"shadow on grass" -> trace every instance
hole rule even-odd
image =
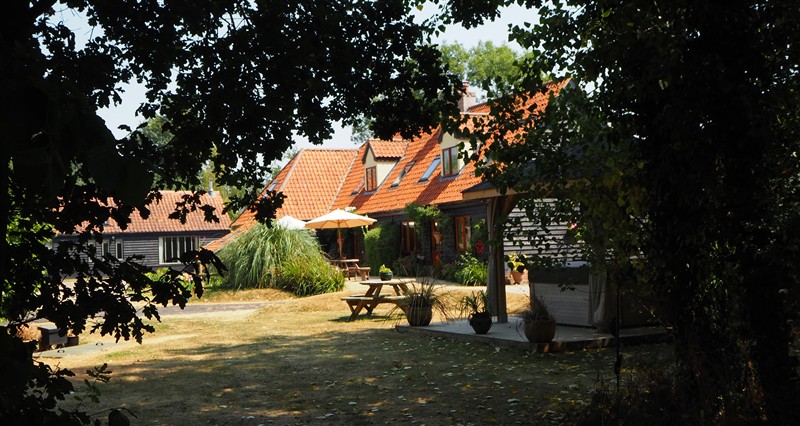
[[[558,355],[527,354],[444,339],[402,335],[383,325],[397,317],[375,315],[358,319],[347,326],[347,317],[331,316],[328,321],[315,322],[319,329],[298,335],[285,331],[287,325],[274,316],[249,321],[248,327],[259,332],[252,338],[244,337],[235,344],[221,342],[224,331],[197,338],[189,347],[165,347],[148,358],[133,352],[111,365],[114,375],[110,384],[103,386],[102,406],[126,406],[144,423],[156,420],[164,424],[347,424],[352,425],[417,421],[430,424],[541,423],[548,410],[573,407],[585,403],[599,371],[609,371],[613,363],[612,354],[601,351]]]

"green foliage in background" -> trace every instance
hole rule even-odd
[[[220,251],[219,256],[229,269],[222,282],[220,287],[228,289],[269,288],[283,288],[291,291],[298,295],[308,295],[340,290],[343,285],[343,278],[334,267],[330,265],[322,254],[318,241],[307,230],[291,230],[278,226],[269,227],[258,224],[228,244]]]
[[[470,286],[485,286],[488,282],[488,263],[468,254],[463,254],[454,262],[443,265],[440,272],[442,278],[446,280]]]
[[[400,238],[401,240],[400,228],[397,224],[389,223],[379,223],[376,227],[366,232],[364,239],[365,254],[367,263],[373,273],[377,272],[382,264],[386,264],[393,265],[394,261],[400,257]]]
[[[458,282],[465,285],[476,286],[485,286],[488,282],[488,264],[468,254],[463,254],[456,262],[458,269],[456,276]]]
[[[522,74],[516,62],[523,56],[513,50],[505,43],[496,46],[490,41],[481,41],[476,45],[468,49],[457,43],[446,43],[440,46],[444,63],[448,66],[449,71],[453,73],[486,91],[490,96],[494,96],[508,93],[521,78]]]

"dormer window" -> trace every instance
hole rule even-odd
[[[458,155],[458,146],[453,146],[453,147],[442,149],[442,176],[450,176],[455,175],[459,172],[460,168],[459,160]]]
[[[377,186],[377,167],[370,167],[365,169],[365,175],[366,187],[365,189],[367,192],[376,190]]]

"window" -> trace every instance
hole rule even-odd
[[[113,257],[117,259],[123,259],[123,245],[122,240],[112,240],[110,241],[104,241],[102,244],[102,254],[104,255],[109,254]]]
[[[365,169],[366,191],[372,191],[376,190],[377,182],[377,176],[376,167],[370,167]]]
[[[418,251],[418,245],[414,222],[401,222],[401,254],[406,255],[416,254]]]
[[[437,155],[434,159],[423,175],[420,179],[419,182],[423,182],[428,180],[435,170],[438,165],[439,165],[441,161],[441,157]]]
[[[469,216],[457,216],[454,221],[455,227],[455,235],[456,249],[458,253],[465,253],[467,252],[470,236],[470,220]]]
[[[272,181],[274,182],[268,187],[268,191],[272,191],[276,188],[279,183],[277,180],[276,181]]]
[[[443,159],[442,164],[442,176],[451,176],[457,174],[459,170],[458,147],[454,145],[454,147],[447,148],[442,150],[442,155]]]
[[[351,193],[351,195],[355,195],[359,193],[363,189],[365,181],[365,180],[363,177],[362,179],[359,183],[353,190]]]
[[[180,236],[176,237],[161,237],[159,240],[159,262],[162,264],[173,264],[180,263],[179,258],[185,253],[192,250],[196,250],[198,245],[197,237],[191,236]]]
[[[414,160],[412,160],[404,166],[400,173],[393,183],[392,182],[391,187],[395,187],[399,185],[402,180],[415,164],[417,162]]]

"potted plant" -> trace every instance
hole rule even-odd
[[[404,298],[398,302],[398,306],[405,314],[409,325],[414,326],[426,326],[430,324],[434,311],[439,312],[443,317],[447,318],[447,311],[445,302],[442,296],[437,290],[434,284],[426,282],[420,283],[412,283],[404,292]]]
[[[506,261],[508,266],[511,271],[511,276],[515,284],[520,284],[522,281],[522,274],[526,268],[524,255],[511,254],[506,257]]]
[[[552,341],[555,336],[555,320],[543,300],[534,294],[531,294],[530,303],[526,310],[522,312],[523,328],[526,337],[530,342],[537,343],[548,343]]]
[[[379,276],[382,281],[387,281],[392,279],[393,277],[393,273],[391,269],[382,264],[379,269]]]
[[[477,293],[472,293],[463,297],[461,301],[462,312],[469,312],[468,322],[476,334],[487,334],[492,325],[492,314],[487,310],[488,302],[488,297],[484,291],[480,291]]]

